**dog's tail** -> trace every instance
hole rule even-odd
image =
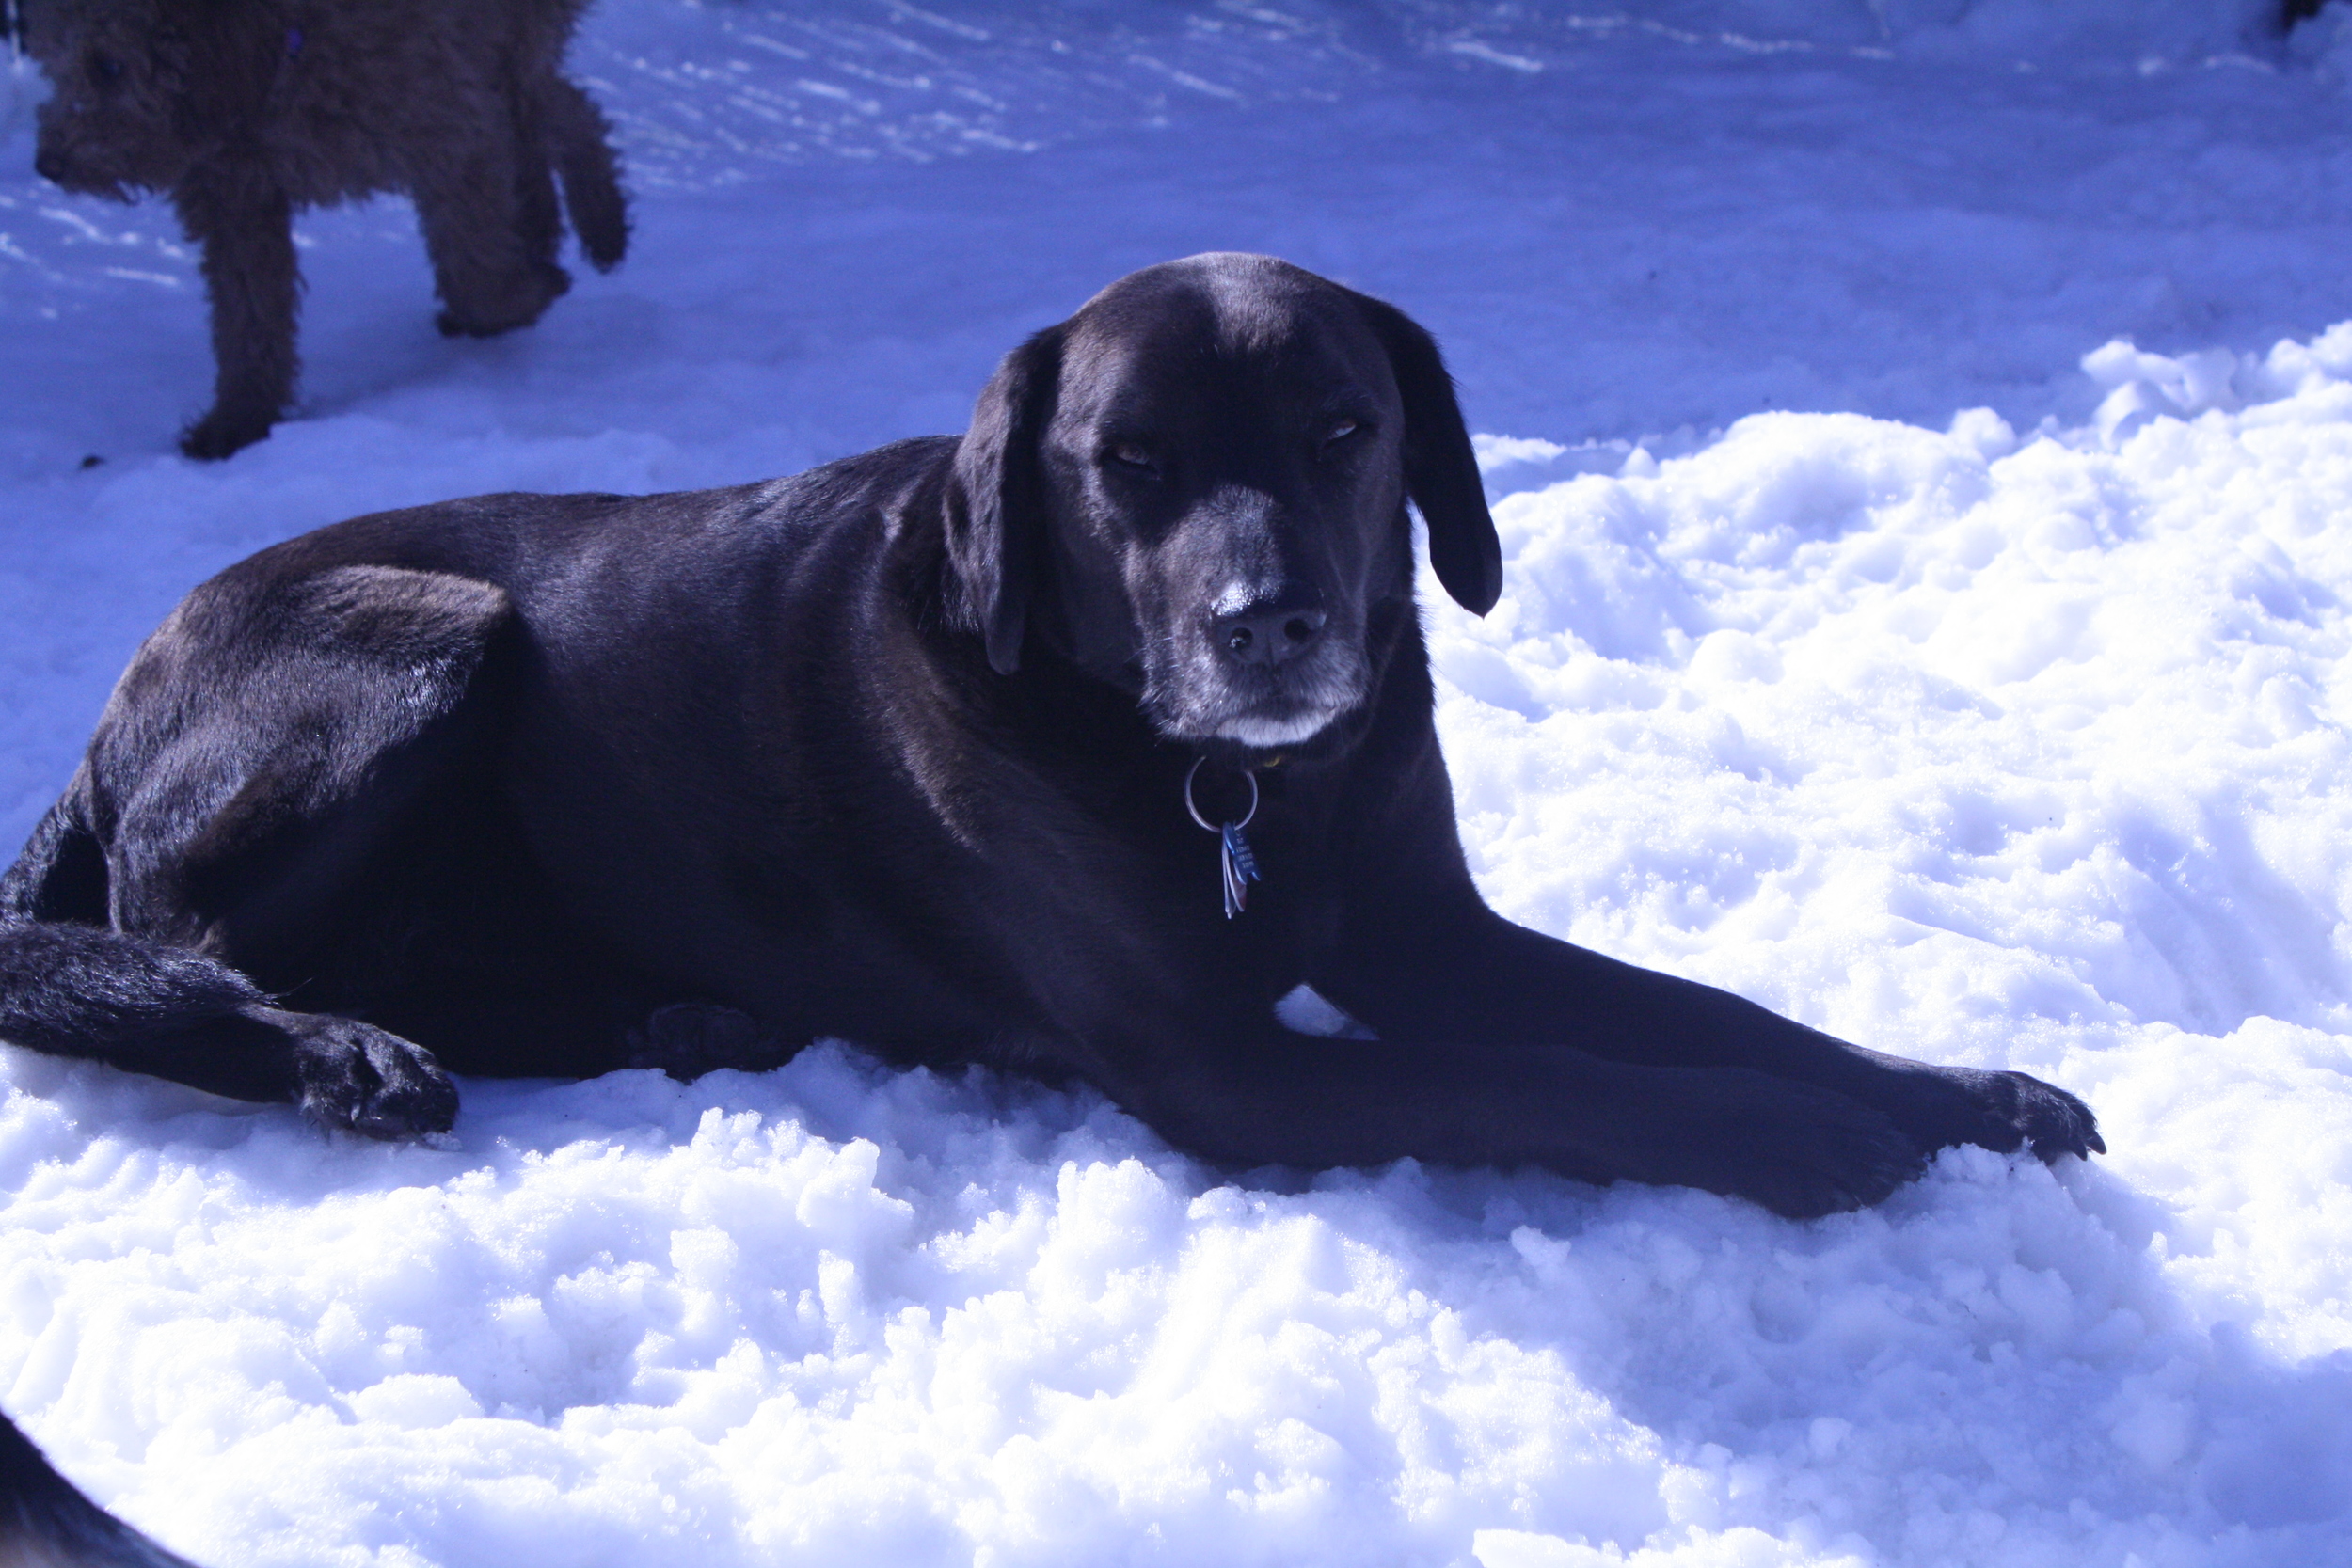
[[[0,1414],[0,1568],[192,1568],[186,1560],[166,1550],[96,1505],[59,1474],[5,1414]]]
[[[558,71],[549,71],[540,87],[542,119],[569,217],[586,257],[598,271],[611,271],[625,256],[629,230],[627,198],[620,183],[609,122],[592,98]]]

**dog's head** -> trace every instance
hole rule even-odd
[[[26,51],[40,63],[52,87],[51,97],[38,109],[37,173],[68,190],[130,201],[142,190],[169,190],[219,135],[204,106],[225,85],[216,62],[199,61],[193,20],[161,0],[26,0],[24,20]]]
[[[946,528],[959,621],[984,639],[991,666],[1010,674],[1031,635],[1097,676],[1131,689],[1158,732],[1183,743],[1277,750],[1310,740],[1367,703],[1374,674],[1368,633],[1380,611],[1409,610],[1412,562],[1407,498],[1427,520],[1432,565],[1449,594],[1482,614],[1501,593],[1501,551],[1452,385],[1430,336],[1394,309],[1268,257],[1214,253],[1133,274],[1008,356],[984,393],[958,453]]]

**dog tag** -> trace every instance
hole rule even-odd
[[[1184,804],[1193,820],[1202,829],[1218,833],[1220,840],[1220,875],[1225,916],[1230,920],[1246,909],[1248,883],[1262,879],[1260,870],[1243,831],[1254,817],[1259,801],[1259,789],[1253,769],[1241,772],[1249,786],[1249,805],[1241,817],[1216,826],[1201,814],[1194,799],[1193,784],[1205,758],[1197,759],[1185,779]]]
[[[1229,920],[1246,909],[1248,883],[1261,879],[1259,869],[1243,832],[1242,823],[1229,822],[1221,827],[1221,866],[1225,913]]]

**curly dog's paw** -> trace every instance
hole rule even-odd
[[[268,436],[276,420],[273,413],[247,408],[230,408],[225,405],[215,408],[184,432],[180,442],[181,451],[188,457],[209,461],[220,460]]]

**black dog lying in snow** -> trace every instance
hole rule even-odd
[[[690,495],[493,496],[358,518],[275,546],[197,588],[135,657],[80,768],[0,890],[0,1037],[253,1100],[294,1099],[321,1120],[388,1137],[448,1128],[457,1098],[445,1073],[534,1075],[777,1063],[813,1036],[841,1035],[905,1062],[987,1062],[1092,1082],[1174,1144],[1228,1165],[1533,1162],[1579,1178],[1692,1184],[1803,1216],[1877,1200],[1951,1143],[2078,1155],[2103,1147],[2082,1102],[2026,1075],[1928,1066],[1853,1048],[1719,990],[1630,967],[1508,924],[1483,904],[1460,851],[1415,600],[1407,496],[1423,513],[1439,583],[1481,613],[1500,594],[1500,550],[1451,384],[1429,336],[1395,309],[1269,259],[1218,254],[1136,273],[1005,358],[964,436],[909,440],[788,480]],[[1274,1004],[1303,982],[1366,1023],[1375,1041],[1286,1031]]]
[[[218,459],[265,436],[293,395],[298,275],[291,225],[294,211],[394,190],[413,197],[437,280],[444,333],[488,336],[532,324],[570,284],[555,259],[563,229],[555,181],[591,263],[607,271],[623,258],[627,212],[602,114],[560,68],[583,0],[400,0],[325,5],[294,0],[24,0],[25,40],[55,89],[39,113],[38,173],[70,190],[127,199],[138,188],[169,193],[188,236],[202,245],[217,372],[215,405],[182,439],[189,456]]]

